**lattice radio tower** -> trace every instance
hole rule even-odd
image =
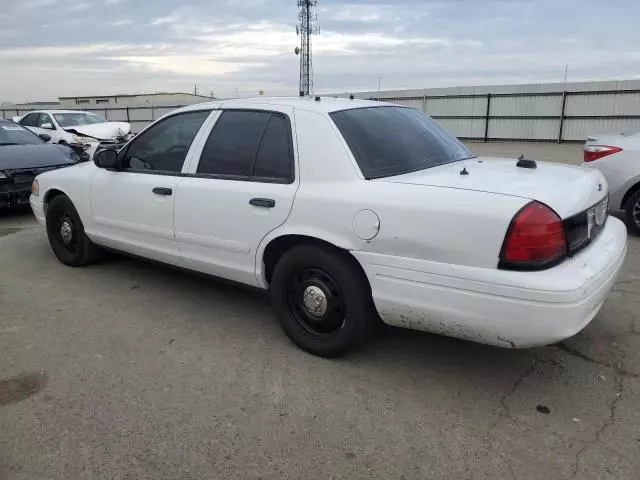
[[[320,29],[317,22],[317,14],[312,11],[317,6],[318,0],[297,0],[297,4],[300,10],[299,15],[299,21],[296,27],[296,32],[301,38],[301,42],[300,47],[296,47],[295,53],[300,56],[300,79],[299,88],[300,96],[308,95],[313,92],[313,71],[311,41],[311,36],[320,33]]]

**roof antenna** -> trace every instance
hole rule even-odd
[[[535,160],[527,159],[526,160],[523,154],[521,154],[521,155],[518,159],[516,166],[520,168],[535,169],[537,168],[537,164]]]

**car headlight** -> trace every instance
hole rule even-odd
[[[32,183],[32,185],[31,192],[33,196],[39,197],[39,184],[37,180],[38,179],[34,179]]]
[[[7,178],[5,174],[1,171],[0,172],[0,179]]]
[[[72,137],[72,139],[73,143],[84,144],[90,143],[89,142],[89,138],[73,134]]]

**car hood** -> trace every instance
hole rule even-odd
[[[42,144],[36,145],[18,145],[0,146],[0,171],[5,170],[25,169],[34,168],[41,168],[64,165],[71,165],[76,163],[72,157],[76,155],[70,148],[62,145],[48,144]]]
[[[490,193],[520,197],[542,202],[554,209],[563,219],[578,213],[592,206],[603,198],[608,190],[606,181],[599,171],[583,169],[579,167],[560,163],[537,162],[537,168],[529,169],[516,166],[517,160],[488,157],[479,157],[393,177],[382,178],[375,181],[423,185],[479,191]],[[465,169],[468,174],[461,174]]]
[[[105,122],[95,124],[66,127],[65,130],[69,132],[87,136],[100,140],[111,140],[119,137],[123,137],[130,133],[131,127],[129,123],[125,122]]]

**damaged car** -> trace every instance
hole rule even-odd
[[[32,192],[32,183],[37,174],[52,170],[76,164],[81,160],[74,151],[67,146],[47,143],[51,138],[48,134],[37,135],[23,127],[7,120],[0,119],[0,208],[10,208],[29,204],[29,198]]]
[[[118,148],[123,145],[134,136],[131,132],[131,125],[126,122],[111,122],[92,112],[72,110],[49,110],[45,111],[33,111],[22,117],[14,117],[13,121],[27,128],[37,134],[48,134],[51,138],[50,142],[71,146],[83,160],[91,160],[96,151],[106,148]]]

